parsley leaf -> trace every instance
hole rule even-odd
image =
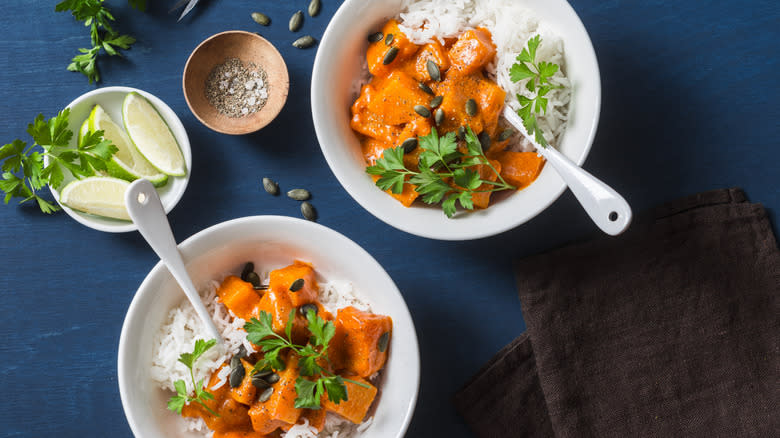
[[[212,339],[208,341],[197,339],[194,346],[192,353],[182,353],[178,359],[178,361],[185,365],[189,370],[195,393],[194,397],[189,396],[185,382],[180,379],[175,381],[174,385],[177,395],[171,397],[166,405],[168,409],[180,414],[184,406],[192,402],[196,402],[202,406],[214,416],[219,417],[219,415],[206,405],[205,401],[214,399],[213,395],[204,389],[202,379],[195,381],[193,368],[195,363],[202,355],[216,344],[216,340]]]
[[[562,88],[562,86],[553,84],[550,80],[559,70],[559,65],[544,61],[536,62],[536,53],[541,41],[541,37],[537,35],[527,41],[527,45],[516,58],[516,62],[511,66],[509,71],[510,79],[516,83],[526,80],[525,88],[534,95],[532,99],[517,93],[517,98],[521,108],[517,112],[523,121],[523,124],[529,135],[533,136],[536,142],[544,147],[549,146],[538,124],[537,117],[544,114],[547,110],[548,100],[545,96],[553,89]]]

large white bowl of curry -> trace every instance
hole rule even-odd
[[[417,399],[420,371],[418,344],[413,322],[402,296],[392,280],[375,259],[358,245],[339,233],[318,224],[299,219],[277,216],[256,216],[237,219],[217,224],[190,237],[178,246],[195,287],[202,287],[212,281],[221,282],[227,274],[239,272],[246,261],[253,261],[258,268],[273,269],[289,265],[294,259],[309,262],[315,267],[317,281],[342,280],[351,282],[354,290],[370,303],[374,312],[392,317],[393,326],[385,368],[380,373],[377,395],[369,415],[373,415],[371,426],[358,437],[402,438],[409,426]],[[182,302],[185,296],[161,261],[148,274],[136,293],[126,315],[120,338],[118,357],[118,381],[121,399],[127,420],[135,436],[141,438],[204,437],[202,433],[181,431],[182,419],[165,407],[173,393],[161,390],[151,377],[151,372],[154,336],[164,323],[170,310]]]
[[[551,166],[544,166],[536,179],[524,189],[496,196],[488,208],[459,213],[452,219],[447,218],[438,205],[428,206],[418,200],[408,208],[378,188],[371,176],[366,173],[366,164],[359,137],[350,126],[350,109],[357,96],[355,84],[363,77],[369,35],[381,29],[389,19],[398,17],[402,7],[402,0],[346,0],[333,17],[320,43],[314,65],[311,89],[312,111],[314,125],[322,151],[330,168],[345,189],[360,205],[386,224],[415,235],[442,240],[464,240],[481,238],[504,232],[528,221],[552,204],[565,191],[566,185]],[[575,163],[582,165],[592,145],[599,119],[601,96],[599,69],[594,50],[586,30],[571,6],[564,0],[518,0],[558,35],[564,42],[566,73],[573,87],[567,127],[557,148]]]

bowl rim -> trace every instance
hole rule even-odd
[[[313,85],[324,73],[323,60],[331,43],[331,39],[344,15],[357,4],[374,2],[382,0],[345,0],[331,19],[320,41],[320,46],[315,57],[312,73],[310,98],[313,123],[321,150],[331,171],[342,186],[354,200],[375,217],[390,226],[416,236],[447,241],[460,241],[480,239],[496,235],[515,228],[535,217],[556,201],[568,187],[556,172],[549,198],[527,210],[526,215],[518,214],[519,219],[490,227],[470,227],[467,233],[452,234],[444,230],[433,227],[422,231],[410,223],[394,223],[392,213],[387,214],[382,207],[371,202],[372,197],[364,197],[351,187],[351,181],[348,175],[342,171],[335,149],[346,146],[342,145],[332,148],[326,146],[330,140],[319,122],[323,117],[319,112],[327,103],[319,88]],[[600,71],[597,57],[590,36],[576,11],[566,0],[558,0],[561,10],[573,18],[576,29],[573,31],[582,35],[581,41],[588,48],[586,56],[592,60],[593,85],[595,94],[590,104],[593,111],[592,119],[587,127],[587,135],[584,146],[578,156],[566,156],[579,166],[583,165],[593,145],[600,118],[602,96]],[[409,208],[425,208],[417,205]]]
[[[195,47],[188,57],[182,72],[182,92],[190,112],[206,127],[216,132],[229,135],[244,135],[253,133],[258,131],[270,124],[281,112],[285,105],[289,94],[289,71],[284,58],[273,43],[262,36],[256,33],[243,30],[227,30],[211,35],[205,39]],[[269,117],[263,123],[243,129],[237,130],[229,130],[209,123],[201,117],[199,113],[194,109],[190,100],[186,84],[187,73],[191,62],[197,53],[206,44],[216,39],[229,35],[240,35],[260,40],[266,43],[270,47],[271,51],[281,61],[280,65],[287,79],[285,89],[283,93],[282,103],[277,112]]]
[[[388,273],[371,254],[355,242],[337,231],[314,222],[286,216],[270,215],[257,215],[238,218],[218,223],[196,233],[177,245],[185,260],[185,266],[197,260],[198,256],[186,257],[187,253],[196,249],[199,243],[210,235],[247,224],[268,229],[280,224],[288,224],[289,226],[309,228],[312,232],[327,234],[340,241],[366,265],[371,265],[387,284],[392,285],[392,291],[401,304],[396,313],[401,312],[410,323],[411,338],[405,341],[411,346],[412,356],[405,365],[412,371],[412,376],[406,376],[406,381],[413,381],[413,394],[405,409],[402,426],[395,438],[403,438],[411,422],[419,395],[420,377],[421,372],[419,344],[414,321],[404,298],[397,286]],[[117,383],[119,387],[120,398],[125,416],[132,431],[137,436],[139,429],[138,422],[127,400],[128,387],[133,383],[130,379],[131,372],[125,368],[125,363],[132,354],[128,340],[131,336],[129,327],[134,315],[142,311],[140,304],[144,295],[155,293],[149,287],[159,275],[170,275],[162,261],[158,261],[146,276],[134,294],[123,321],[117,352]]]
[[[69,109],[95,96],[114,92],[128,94],[134,92],[139,94],[150,101],[169,127],[181,150],[187,169],[184,176],[170,176],[168,184],[172,184],[171,179],[177,179],[181,181],[179,189],[166,199],[163,205],[166,214],[170,213],[182,198],[190,180],[192,172],[192,152],[188,134],[178,115],[161,99],[149,92],[137,88],[125,86],[109,86],[95,89],[81,95],[64,107]],[[89,214],[76,211],[61,203],[59,199],[60,192],[49,185],[49,190],[57,203],[69,216],[81,224],[98,231],[114,233],[123,233],[137,230],[136,223],[123,221],[115,224],[104,224],[97,221]],[[174,117],[169,120],[160,111],[168,112]],[[48,164],[48,157],[44,157],[44,165]],[[176,132],[180,132],[182,137],[178,136]]]

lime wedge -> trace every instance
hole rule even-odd
[[[161,172],[174,176],[181,176],[186,173],[185,162],[179,146],[169,127],[152,104],[147,99],[135,92],[131,92],[124,99],[122,111],[125,129],[138,150],[151,164]]]
[[[92,132],[100,130],[104,131],[103,137],[114,144],[119,149],[107,164],[107,173],[111,176],[131,181],[144,177],[156,186],[161,186],[167,183],[168,176],[160,172],[141,155],[122,128],[114,122],[100,105],[95,105],[87,120],[88,125],[87,130]],[[79,134],[80,139],[85,133],[83,124]]]
[[[85,135],[89,132],[89,118],[82,123],[82,124],[79,130],[77,139],[77,143],[80,144],[83,137]]]
[[[110,177],[94,176],[71,182],[65,186],[60,194],[59,202],[75,210],[100,216],[126,220],[131,220],[125,206],[124,195],[129,183],[122,179]]]

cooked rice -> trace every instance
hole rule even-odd
[[[548,101],[547,113],[538,117],[538,123],[548,143],[554,146],[558,145],[565,130],[571,93],[569,80],[565,76],[565,66],[563,40],[537,19],[532,11],[524,7],[516,0],[427,0],[423,1],[404,0],[399,28],[416,44],[425,44],[437,38],[442,43],[444,38],[456,37],[465,30],[483,26],[490,31],[497,50],[496,61],[487,66],[487,72],[507,94],[506,103],[515,110],[519,108],[515,94],[520,94],[530,98],[535,96],[525,88],[526,80],[514,84],[509,77],[509,69],[530,38],[538,34],[543,39],[537,51],[537,60],[555,63],[560,66],[559,72],[554,75],[550,82],[565,88],[550,91],[547,95]],[[523,150],[534,150],[530,143],[524,141]]]
[[[184,298],[180,305],[170,311],[165,323],[155,336],[151,374],[152,379],[164,390],[175,392],[173,381],[182,380],[186,382],[188,391],[193,391],[188,368],[178,361],[179,354],[186,352],[191,352],[196,339],[209,339],[209,333],[198,317],[194,309]],[[201,298],[212,317],[225,342],[223,347],[215,346],[201,356],[195,364],[194,372],[196,380],[203,379],[207,381],[213,372],[236,353],[242,344],[250,352],[255,352],[253,345],[246,340],[246,332],[242,329],[245,321],[226,309],[217,299],[216,291],[219,286],[219,282],[211,281],[200,292]],[[316,429],[308,425],[308,421],[294,426],[282,436],[286,438],[348,438],[356,436],[364,431],[371,424],[372,418],[368,419],[360,425],[356,425],[334,414],[328,413],[323,431],[318,435]],[[356,294],[351,283],[346,281],[332,281],[319,284],[319,300],[328,311],[334,313],[340,308],[352,306],[365,311],[371,311],[371,307],[363,298]],[[211,437],[213,433],[200,418],[180,418],[182,431],[199,431],[206,437]],[[219,373],[220,380],[210,389],[217,389],[227,383],[230,368],[226,367]]]

